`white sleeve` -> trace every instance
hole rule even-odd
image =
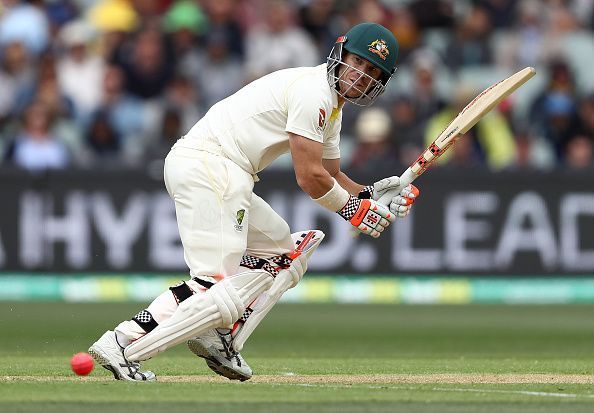
[[[337,119],[330,123],[329,127],[331,128],[328,138],[324,141],[323,146],[323,150],[322,159],[340,159],[340,150],[339,146],[340,138],[341,123],[342,113],[340,113]]]
[[[311,79],[307,77],[303,77],[291,85],[287,92],[287,107],[288,115],[287,117],[286,132],[293,133],[318,142],[323,143],[323,131],[324,127],[329,120],[332,110],[331,103],[327,101],[321,93],[310,83]]]

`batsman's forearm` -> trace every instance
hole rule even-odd
[[[351,180],[344,172],[340,171],[334,175],[334,177],[340,186],[346,190],[352,195],[357,195],[363,190],[364,186]]]
[[[311,197],[314,199],[321,197],[325,194],[333,187],[334,183],[331,176],[325,170],[321,170],[319,174],[305,174],[297,175],[297,182],[301,189]]]

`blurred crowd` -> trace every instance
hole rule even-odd
[[[264,74],[286,67],[311,66],[323,63],[337,36],[359,21],[377,21],[392,30],[400,42],[398,69],[381,100],[370,108],[345,107],[342,136],[344,169],[363,172],[409,164],[481,89],[526,66],[535,66],[539,75],[509,98],[460,140],[455,150],[441,161],[442,167],[482,167],[497,170],[568,168],[594,170],[594,0],[529,0],[251,0],[1,0],[0,21],[0,141],[1,165],[36,171],[58,168],[142,167],[155,160],[162,160],[174,141],[185,133],[213,104]],[[288,167],[282,160],[275,167]]]

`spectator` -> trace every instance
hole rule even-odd
[[[73,116],[74,112],[72,101],[61,91],[58,82],[55,59],[53,55],[49,54],[45,54],[42,58],[36,88],[31,96],[31,100],[40,102],[44,104],[49,112],[49,116],[52,120],[52,130],[68,148],[72,156],[71,163],[79,161],[79,150],[83,149],[84,143],[81,138],[81,133],[82,126],[76,123]]]
[[[129,50],[124,50],[116,63],[122,68],[125,78],[126,90],[133,95],[145,100],[158,98],[164,91],[166,86],[173,75],[173,64],[170,53],[166,46],[164,37],[157,29],[149,28],[138,32],[129,45]]]
[[[334,15],[334,0],[311,0],[303,5],[299,10],[299,18],[303,27],[309,34],[314,41],[319,51],[331,49],[336,39],[336,33],[340,32],[333,19]]]
[[[195,80],[198,88],[201,92],[205,107],[208,108],[217,102],[237,91],[244,85],[243,80],[244,69],[241,60],[231,53],[230,44],[230,40],[227,36],[227,32],[222,30],[214,30],[209,32],[205,39],[206,47],[204,52],[201,56],[200,70],[195,75]]]
[[[176,63],[178,71],[186,76],[191,77],[200,71],[200,59],[197,44],[199,36],[203,35],[207,28],[207,21],[206,17],[196,2],[187,0],[183,0],[175,3],[164,16],[163,27],[170,35],[173,57]]]
[[[182,127],[182,118],[179,109],[169,107],[165,109],[162,119],[159,131],[159,137],[152,146],[148,149],[145,157],[147,161],[156,161],[160,164],[160,168],[162,171],[162,164],[167,154],[173,145],[187,130]]]
[[[579,24],[578,20],[572,11],[568,6],[567,2],[555,1],[550,3],[549,1],[547,17],[547,26],[549,29],[552,36],[550,37],[561,37],[566,34],[576,32],[579,28]]]
[[[188,130],[193,126],[197,119],[201,118],[204,112],[204,106],[202,103],[202,98],[197,92],[196,88],[194,88],[191,81],[186,77],[182,75],[178,75],[171,80],[166,90],[164,107],[176,111],[179,116],[181,126],[184,131]],[[180,137],[182,133],[177,136]]]
[[[360,21],[368,21],[383,24],[388,24],[391,19],[391,9],[386,6],[381,0],[359,0],[353,9],[355,12],[356,18]]]
[[[18,167],[35,172],[40,172],[49,169],[61,169],[69,166],[69,155],[66,146],[55,136],[51,132],[51,121],[49,109],[42,102],[34,102],[25,111],[22,128],[18,133],[8,155],[9,159]]]
[[[417,23],[412,14],[408,8],[403,7],[393,11],[391,20],[387,27],[394,33],[399,42],[399,59],[404,60],[419,46],[421,39],[421,34],[417,26]]]
[[[75,0],[53,0],[43,2],[45,12],[49,21],[50,33],[51,38],[54,40],[61,27],[71,21],[77,19],[79,12],[79,7],[83,9],[85,0],[83,2]]]
[[[439,94],[437,88],[435,76],[437,71],[441,66],[439,58],[434,52],[428,49],[420,49],[411,56],[413,71],[413,78],[412,95],[417,116],[417,121],[424,126],[427,121],[436,113],[444,108],[446,104]]]
[[[549,67],[549,81],[546,88],[533,102],[530,109],[530,124],[537,134],[545,138],[554,148],[559,162],[563,157],[563,152],[566,142],[575,134],[577,127],[577,116],[575,90],[573,74],[567,63],[562,60],[554,60]]]
[[[397,148],[398,158],[403,165],[407,165],[413,162],[418,156],[424,148],[424,142],[423,138],[424,124],[420,122],[417,113],[413,98],[408,95],[399,95],[390,103],[390,113],[393,127],[390,134],[393,145]]]
[[[274,71],[284,68],[302,66],[314,66],[319,64],[318,53],[314,43],[305,31],[294,23],[290,3],[285,0],[265,0],[264,20],[260,26],[255,28],[248,33],[246,41],[247,48],[246,59],[247,81],[252,80]]]
[[[542,131],[546,140],[552,144],[556,151],[558,159],[561,161],[564,156],[564,152],[569,141],[573,135],[577,132],[576,111],[575,105],[572,99],[566,94],[559,92],[554,92],[549,94],[545,97],[544,104],[545,126]]]
[[[516,160],[514,164],[510,165],[510,169],[516,169],[524,170],[529,169],[544,170],[548,170],[556,166],[556,157],[553,148],[545,140],[534,135],[528,128],[524,128],[516,133]]]
[[[517,9],[518,15],[515,30],[504,33],[498,42],[499,46],[495,54],[498,65],[505,68],[513,70],[527,66],[540,66],[549,64],[565,53],[568,43],[566,35],[579,31],[579,25],[577,19],[572,13],[565,2],[543,2],[536,0],[526,0],[518,3]]]
[[[132,5],[130,1],[114,0],[100,0],[90,8],[88,15],[91,22],[98,30],[105,32],[129,32],[135,29],[139,23],[139,17]]]
[[[173,0],[131,0],[130,2],[138,16],[141,21],[146,22],[154,21],[158,20],[161,16],[171,4]]]
[[[19,42],[23,44],[31,55],[38,56],[48,47],[49,40],[49,26],[48,19],[42,8],[43,2],[38,0],[31,1],[9,0],[4,1],[5,10],[0,19],[0,45],[4,45],[15,42]]]
[[[34,90],[31,91],[30,101],[37,100],[42,101],[46,106],[50,112],[51,117],[55,119],[60,117],[71,118],[74,111],[72,102],[60,89],[58,82],[56,63],[55,57],[51,54],[45,54],[42,58],[39,66],[39,70],[37,78],[37,83]]]
[[[99,106],[101,99],[101,83],[104,76],[105,64],[102,58],[90,53],[88,48],[92,39],[91,27],[82,20],[76,20],[65,25],[59,33],[59,39],[66,52],[59,60],[57,66],[58,82],[61,90],[68,99],[73,103],[74,115],[78,122],[82,125],[86,124],[90,115]],[[81,87],[82,83],[86,87]]]
[[[382,173],[378,171],[388,171],[393,170],[396,160],[395,150],[390,141],[389,137],[389,133],[391,129],[391,121],[390,117],[383,109],[377,108],[370,108],[362,111],[356,122],[356,136],[355,147],[350,160],[349,170],[355,172],[367,172]]]
[[[92,158],[92,163],[93,167],[100,167],[111,166],[121,161],[120,156],[121,144],[120,137],[115,129],[109,121],[109,115],[104,111],[96,111],[90,122],[87,135],[87,140]]]
[[[594,92],[586,96],[580,101],[579,106],[579,127],[580,133],[594,139]]]
[[[492,25],[489,19],[489,15],[484,7],[477,3],[472,6],[470,12],[462,17],[462,21],[455,27],[455,33],[448,46],[446,52],[446,63],[450,69],[458,70],[463,67],[483,65],[491,64],[493,56],[491,48],[489,35],[491,31]]]
[[[414,17],[417,24],[420,30],[423,31],[430,28],[448,28],[454,26],[454,1],[440,0],[417,0],[409,2],[408,7]]]
[[[3,54],[2,67],[0,71],[0,82],[2,93],[0,96],[0,115],[3,120],[9,116],[19,115],[24,108],[32,90],[35,88],[35,67],[32,63],[26,48],[21,42],[11,42],[4,47]]]
[[[239,59],[244,59],[245,53],[244,40],[245,36],[236,17],[236,12],[241,1],[233,0],[204,0],[203,4],[208,17],[209,31],[223,33],[228,40],[228,49],[230,54]]]
[[[509,28],[514,24],[515,12],[518,2],[515,0],[482,0],[481,3],[487,13],[492,24],[495,29]]]
[[[95,29],[102,33],[102,53],[107,62],[111,63],[118,59],[122,53],[123,46],[128,38],[129,34],[139,26],[139,17],[129,1],[117,0],[101,0],[92,6],[88,13],[89,20]]]
[[[594,168],[594,144],[592,138],[584,135],[578,134],[573,137],[568,141],[566,149],[565,164],[568,168],[576,170],[588,170],[591,172]]]
[[[98,110],[104,113],[115,132],[120,138],[120,143],[122,150],[128,154],[127,159],[134,163],[138,162],[145,150],[144,140],[151,127],[146,120],[146,110],[141,100],[126,92],[125,87],[125,80],[122,70],[116,66],[107,66],[102,85],[103,87],[103,100]]]
[[[543,23],[544,17],[544,12],[541,2],[534,0],[527,0],[518,4],[517,9],[518,16],[515,30],[503,32],[495,53],[498,66],[511,70],[527,66],[537,66],[546,59],[546,55],[544,38],[546,34]]]
[[[558,165],[566,165],[570,142],[577,136],[594,137],[594,97],[578,98],[578,85],[591,85],[593,74],[582,55],[591,51],[591,40],[583,30],[592,30],[594,8],[591,1],[484,0],[460,2],[449,0],[388,1],[376,0],[306,0],[295,2],[284,0],[51,0],[4,0],[0,26],[0,152],[20,128],[19,120],[32,102],[42,102],[50,113],[52,130],[69,149],[71,165],[84,164],[92,146],[87,139],[91,118],[101,113],[120,141],[118,160],[141,166],[143,157],[162,144],[161,125],[178,117],[183,131],[213,103],[241,87],[245,81],[280,68],[323,63],[326,50],[345,26],[364,20],[381,22],[396,34],[400,43],[399,58],[404,75],[396,78],[382,99],[394,127],[387,136],[400,162],[408,163],[422,148],[428,121],[446,113],[446,98],[461,72],[472,66],[490,64],[492,57],[507,72],[529,65],[536,66],[541,80],[546,73],[539,66],[549,66],[549,80],[543,90],[536,91],[538,78],[517,94],[519,105],[506,107],[503,132],[516,131],[517,162],[507,155],[503,163],[493,162],[491,150],[486,150],[482,131],[473,131],[478,140],[465,151],[489,167],[550,168],[552,152]],[[356,135],[355,117],[348,119],[352,108],[345,107],[344,137]],[[91,25],[98,36],[91,37],[82,19]],[[418,49],[420,40],[425,40],[432,49]],[[519,97],[523,98],[537,96],[531,103]],[[449,71],[442,60],[452,66]]]
[[[357,23],[363,21],[373,22],[388,26],[391,19],[391,10],[379,0],[360,0],[358,1],[352,1],[342,2],[341,9],[343,18],[346,20],[344,25],[349,26]]]
[[[157,148],[162,149],[163,153],[168,153],[171,147],[184,132],[185,130],[182,126],[181,117],[179,111],[173,108],[168,108],[164,114],[161,126],[161,139]],[[159,159],[164,159],[165,156],[160,156]]]

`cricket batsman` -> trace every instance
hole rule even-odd
[[[250,83],[231,96],[215,104],[172,148],[165,160],[164,177],[167,190],[175,204],[178,227],[190,276],[189,280],[171,287],[135,316],[103,334],[88,350],[95,360],[120,380],[139,381],[156,380],[155,373],[141,370],[140,363],[177,344],[186,342],[193,353],[205,359],[210,368],[229,379],[246,380],[252,376],[252,370],[239,353],[250,334],[286,289],[293,287],[302,279],[309,258],[324,236],[321,231],[312,230],[291,234],[288,224],[262,199],[252,191],[258,174],[279,156],[290,151],[298,185],[314,202],[340,215],[358,231],[376,238],[398,217],[407,216],[418,192],[412,185],[401,189],[399,176],[388,177],[368,186],[356,183],[341,171],[339,145],[343,105],[347,102],[362,106],[370,105],[382,94],[395,71],[398,43],[391,32],[379,24],[362,22],[337,39],[324,65],[286,69],[272,73]],[[377,202],[383,193],[396,189],[398,194],[386,206]]]

